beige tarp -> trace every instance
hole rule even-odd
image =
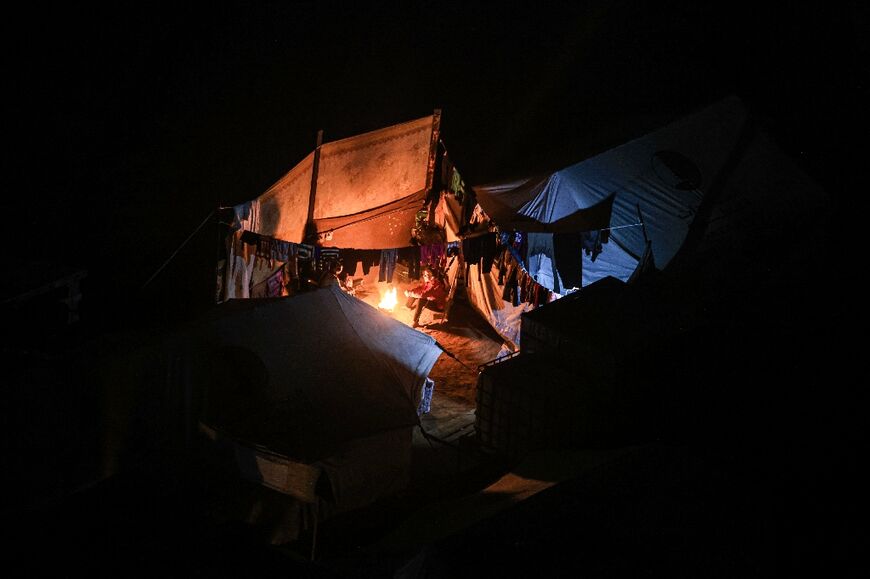
[[[314,153],[311,153],[258,198],[260,204],[259,227],[257,233],[288,241],[301,242],[303,237],[307,218],[312,176]]]
[[[258,198],[260,213],[256,233],[298,243],[304,241],[312,189],[313,171],[317,172],[314,194],[313,218],[319,245],[363,249],[384,249],[409,246],[416,212],[422,209],[426,194],[431,185],[430,165],[438,126],[438,116],[430,116],[321,145],[319,154],[314,151]]]

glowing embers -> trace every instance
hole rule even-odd
[[[397,289],[394,287],[387,290],[382,297],[378,304],[378,308],[386,311],[393,312],[397,304]]]

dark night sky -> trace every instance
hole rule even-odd
[[[630,2],[563,2],[544,9],[533,3],[505,3],[496,8],[476,3],[417,2],[398,11],[382,3],[241,3],[232,7],[154,9],[145,5],[119,12],[68,7],[7,18],[3,31],[9,103],[5,115],[8,175],[5,206],[16,236],[26,240],[26,257],[89,268],[92,296],[131,295],[218,204],[235,204],[258,195],[312,149],[318,128],[330,141],[429,114],[436,106],[443,109],[443,133],[449,152],[471,184],[567,165],[631,138],[728,93],[738,93],[802,165],[841,197],[851,181],[839,166],[850,153],[845,143],[859,135],[868,83],[867,10],[857,3],[789,6],[788,12],[724,3],[667,2],[657,9]],[[176,261],[212,265],[213,229]],[[206,285],[185,282],[181,267],[161,275],[199,297]]]

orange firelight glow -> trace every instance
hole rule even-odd
[[[386,291],[377,306],[381,309],[392,311],[394,310],[397,304],[397,288],[391,288]]]

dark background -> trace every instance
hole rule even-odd
[[[327,142],[443,110],[443,135],[448,151],[470,184],[563,167],[641,134],[727,94],[738,94],[787,151],[839,201],[850,201],[852,170],[859,159],[853,144],[862,140],[868,82],[867,11],[861,3],[805,3],[786,9],[725,3],[667,2],[651,7],[636,2],[560,2],[550,5],[417,2],[400,8],[382,3],[239,3],[231,7],[143,6],[114,10],[71,7],[29,8],[3,23],[7,107],[4,115],[7,175],[4,214],[12,228],[15,259],[88,268],[84,310],[93,319],[125,320],[141,311],[149,319],[187,314],[211,303],[217,228],[209,221],[142,292],[143,285],[218,205],[231,205],[256,197],[313,149],[318,128]]]

